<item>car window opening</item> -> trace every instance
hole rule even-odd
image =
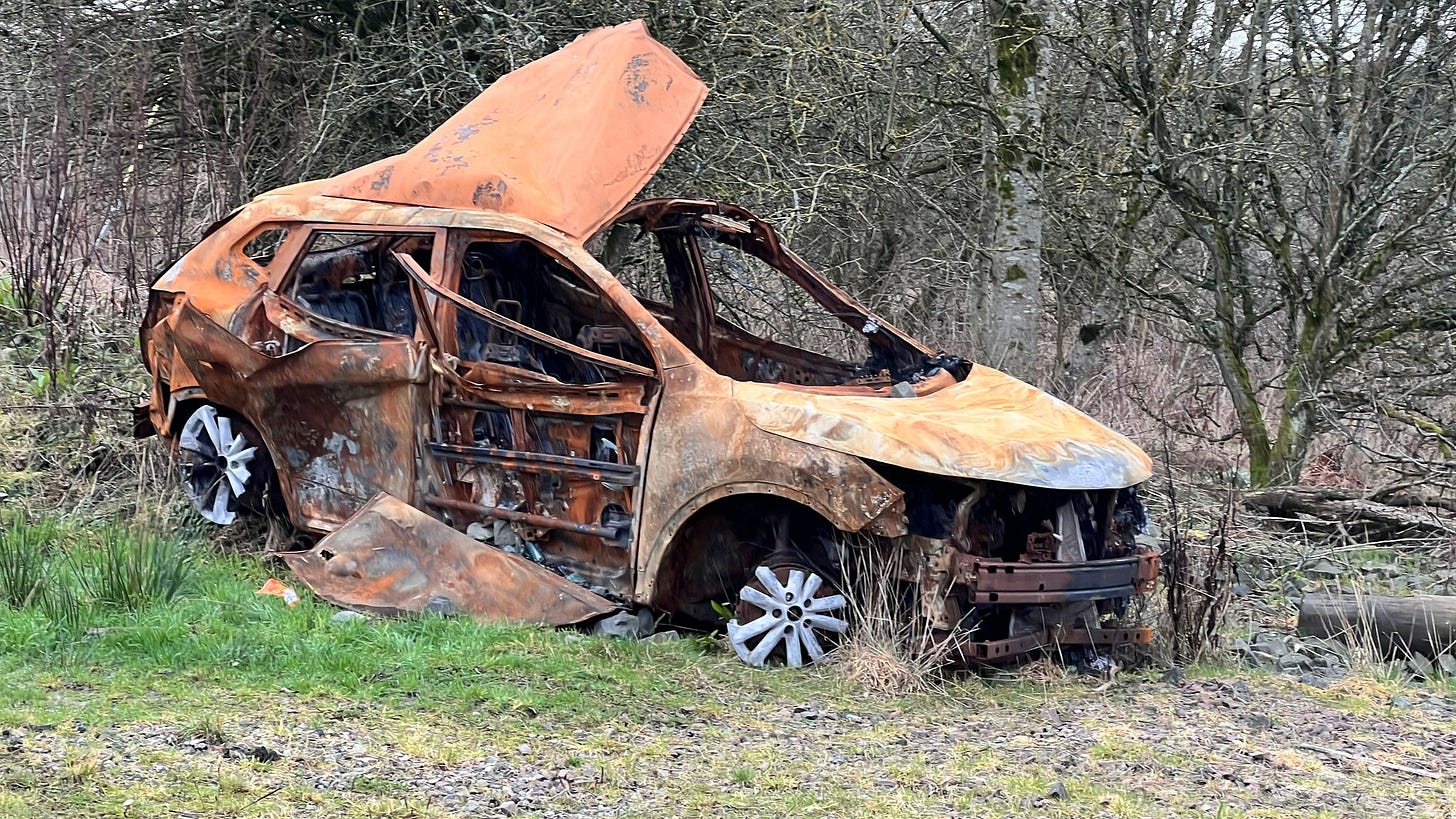
[[[926,356],[925,351],[884,331],[884,323],[851,302],[831,308],[839,298],[812,290],[795,278],[817,278],[796,257],[781,248],[770,228],[712,213],[685,213],[649,218],[642,223],[622,222],[602,231],[588,243],[588,248],[669,331],[719,374],[738,380],[812,387],[836,386],[883,389],[901,381],[918,382],[944,369],[960,380],[970,368],[967,362],[951,356]]]
[[[293,298],[302,306],[322,316],[357,327],[406,336],[414,335],[417,319],[407,274],[391,254],[396,251],[407,254],[428,272],[433,245],[433,236],[389,233],[383,235],[359,232],[317,232],[310,240],[309,248],[298,265],[292,289]]]
[[[470,244],[462,256],[458,292],[462,297],[498,315],[576,347],[636,365],[652,367],[652,359],[625,317],[579,280],[578,275],[527,241],[479,241]],[[618,380],[615,371],[598,361],[592,361],[563,349],[534,341],[486,317],[458,310],[456,333],[457,350],[461,360],[491,362],[542,373],[563,382],[585,384]]]
[[[280,250],[288,234],[287,228],[279,226],[269,226],[256,232],[244,245],[242,249],[242,254],[259,266],[265,268],[269,267]]]

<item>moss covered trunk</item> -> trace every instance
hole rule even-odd
[[[1045,82],[1045,17],[1040,9],[1022,0],[994,0],[990,3],[993,57],[992,86],[995,107],[993,147],[987,160],[987,171],[990,247],[984,304],[983,347],[987,360],[1016,376],[1029,379],[1035,375],[1042,306],[1040,302],[1043,205],[1041,152],[1043,133],[1041,93]]]

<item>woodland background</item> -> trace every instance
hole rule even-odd
[[[1417,484],[1429,495],[1451,499],[1456,350],[1456,1],[1140,0],[1107,4],[1066,0],[766,0],[568,0],[564,2],[181,0],[3,0],[0,58],[0,271],[7,283],[0,320],[27,351],[32,393],[55,402],[84,371],[90,350],[132,333],[147,284],[218,218],[265,189],[345,170],[408,147],[501,74],[560,47],[587,29],[639,17],[713,89],[701,115],[647,193],[730,199],[776,221],[797,250],[894,322],[938,345],[1039,383],[1133,436],[1159,458],[1211,483],[1258,487],[1309,482],[1370,490]],[[85,401],[131,401],[121,390]]]

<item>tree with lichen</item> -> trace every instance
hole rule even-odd
[[[1041,318],[1043,190],[1043,99],[1047,68],[1044,12],[1028,0],[989,0],[991,68],[990,77],[991,132],[985,173],[988,240],[983,301],[983,354],[988,362],[1022,378],[1034,378],[1037,365]]]

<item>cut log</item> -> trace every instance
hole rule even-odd
[[[1446,596],[1393,597],[1358,595],[1309,594],[1303,601],[1298,620],[1298,630],[1301,635],[1336,639],[1351,645],[1372,647],[1382,655],[1395,658],[1412,651],[1431,657],[1456,650],[1456,597]]]

